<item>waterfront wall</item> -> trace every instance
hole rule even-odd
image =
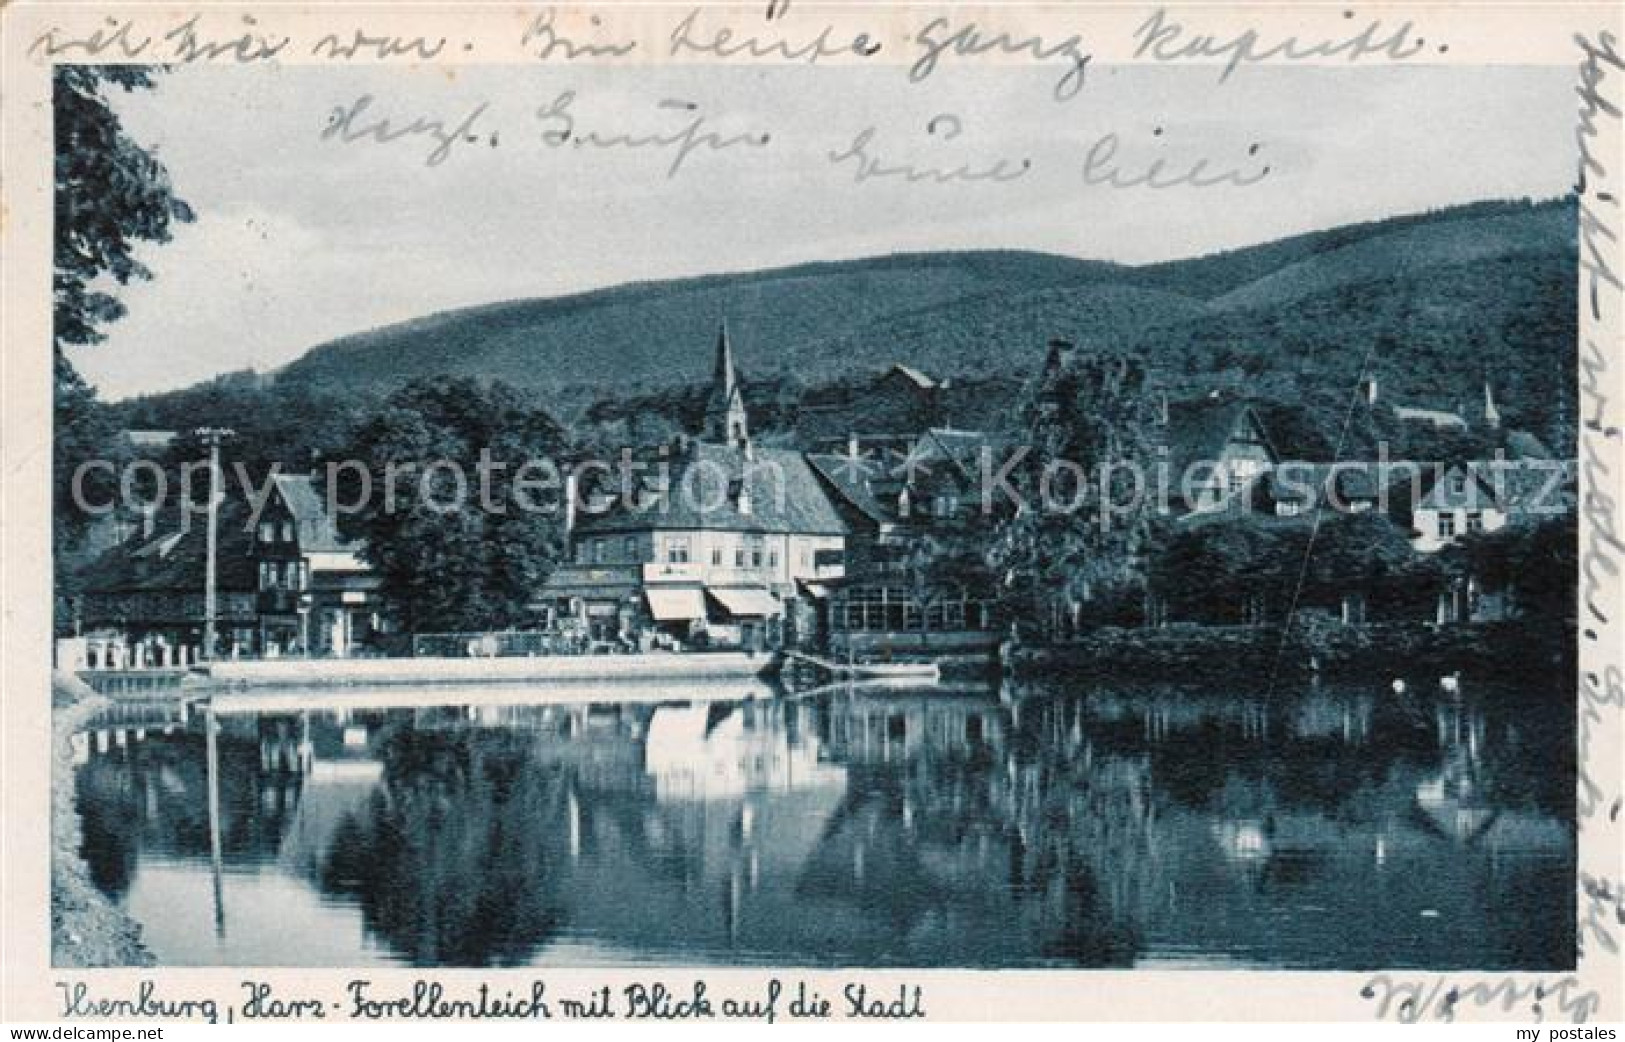
[[[295,659],[219,662],[205,668],[206,675],[216,684],[257,687],[284,686],[306,687],[364,685],[554,681],[603,681],[662,679],[683,680],[757,677],[777,670],[777,660],[769,654],[717,653],[480,658],[435,658],[307,660]]]

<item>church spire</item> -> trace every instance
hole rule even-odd
[[[713,440],[742,447],[749,441],[748,423],[742,391],[735,366],[725,318],[721,324],[717,341],[713,381],[706,413],[706,435]]]
[[[1497,428],[1501,425],[1501,417],[1494,398],[1491,382],[1486,378],[1484,386],[1484,412],[1483,416],[1486,427]]]

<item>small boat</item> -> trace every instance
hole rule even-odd
[[[940,679],[940,667],[935,661],[902,661],[881,663],[856,661],[842,662],[797,650],[786,650],[783,654],[786,660],[803,662],[820,668],[835,676],[881,679],[904,679],[936,681]]]
[[[877,679],[898,678],[918,679],[935,681],[940,679],[940,666],[935,662],[896,662],[892,663],[856,663],[843,667],[852,676]]]

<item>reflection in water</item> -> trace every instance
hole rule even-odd
[[[847,691],[805,699],[694,700],[285,711],[218,716],[218,845],[210,844],[208,765],[203,721],[114,722],[87,737],[78,789],[92,878],[139,919],[161,963],[466,966],[659,962],[772,964],[1122,967],[1151,964],[1554,969],[1572,965],[1572,729],[1552,698],[1505,690],[1422,698],[1318,687],[1276,699],[1168,688]],[[213,928],[211,856],[221,857],[222,926]]]

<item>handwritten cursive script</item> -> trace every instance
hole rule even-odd
[[[1381,21],[1374,18],[1353,34],[1311,40],[1292,36],[1272,41],[1256,30],[1247,30],[1226,38],[1194,30],[1170,18],[1166,10],[1158,8],[1134,31],[1134,58],[1170,62],[1222,60],[1223,64],[1218,80],[1223,84],[1243,64],[1277,61],[1297,62],[1317,58],[1342,58],[1352,63],[1371,58],[1403,61],[1419,54],[1426,48],[1426,40],[1417,35],[1411,20],[1387,30]],[[1352,19],[1355,12],[1345,11],[1345,18]],[[1448,51],[1448,45],[1440,44],[1438,50]]]
[[[572,110],[577,96],[573,90],[565,90],[551,102],[537,110],[537,117],[543,126],[541,137],[544,144],[550,147],[670,151],[672,158],[665,172],[668,178],[675,177],[694,153],[702,148],[714,153],[737,148],[765,148],[772,140],[768,131],[745,131],[729,134],[710,129],[707,116],[701,113],[697,103],[681,99],[663,99],[657,106],[658,111],[679,113],[688,118],[677,129],[639,134],[621,131],[580,130]]]
[[[422,116],[402,120],[373,115],[374,95],[363,94],[350,103],[333,109],[321,135],[322,140],[336,140],[345,144],[369,140],[381,144],[427,140],[432,146],[425,158],[425,165],[432,167],[442,164],[458,145],[483,140],[476,128],[489,106],[482,102],[460,117],[450,119]],[[493,132],[486,140],[495,146],[497,138]]]

